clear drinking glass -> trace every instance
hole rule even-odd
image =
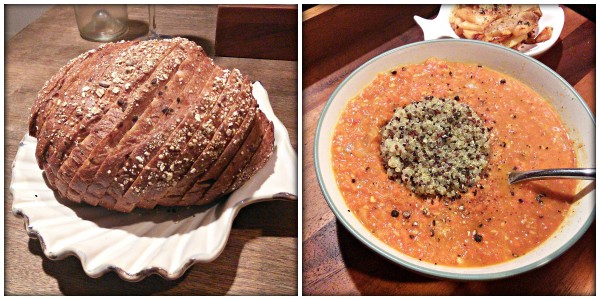
[[[168,39],[172,38],[172,36],[160,34],[157,30],[156,20],[155,15],[156,17],[156,5],[148,5],[149,27],[148,35],[145,37],[140,38],[143,40],[164,39]]]
[[[104,42],[115,41],[127,31],[128,27],[127,23],[128,19],[127,10],[127,5],[74,5],[75,14],[77,23],[81,37],[88,40]]]

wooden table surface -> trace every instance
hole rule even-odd
[[[83,272],[79,259],[72,257],[53,262],[44,256],[39,241],[28,237],[24,228],[23,220],[11,215],[12,197],[8,189],[11,173],[11,167],[18,144],[26,132],[29,110],[35,96],[46,80],[70,59],[87,50],[95,48],[100,44],[83,40],[78,33],[72,6],[55,6],[6,43],[5,118],[5,268],[5,294],[42,294],[46,295],[119,294],[187,295],[200,294],[297,294],[298,259],[297,255],[298,235],[298,203],[278,201],[255,204],[243,209],[235,220],[229,240],[223,253],[212,263],[195,265],[178,280],[168,281],[154,275],[136,283],[123,282],[115,273],[111,272],[97,279],[90,278]],[[237,67],[252,80],[259,80],[269,93],[273,109],[288,129],[293,145],[297,150],[297,62],[223,57],[216,57],[216,64],[230,68]],[[212,57],[214,51],[217,6],[158,6],[156,19],[160,33],[187,37],[203,46]],[[133,20],[128,38],[139,36],[147,31],[147,6],[129,6],[129,18]]]
[[[335,88],[355,69],[378,54],[399,46],[423,40],[422,30],[416,25],[408,30],[311,85],[303,87],[303,226],[303,295],[361,294],[446,295],[474,294],[479,295],[493,294],[542,295],[595,295],[595,226],[595,221],[578,242],[561,256],[543,267],[511,278],[486,282],[456,282],[423,277],[396,265],[369,249],[351,234],[335,217],[322,195],[315,174],[313,156],[314,136],[317,122],[324,105]],[[539,59],[566,79],[580,93],[595,114],[595,24],[568,8],[564,8],[566,21],[559,42]],[[378,38],[370,36],[365,38]]]

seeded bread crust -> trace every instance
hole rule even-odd
[[[156,88],[150,96],[152,100],[142,113],[138,115],[138,119],[129,130],[125,132],[121,139],[109,138],[105,139],[96,148],[94,152],[80,169],[72,181],[71,188],[79,194],[85,194],[89,204],[98,203],[95,197],[104,195],[104,190],[96,189],[89,190],[90,186],[95,183],[108,185],[112,174],[99,174],[100,167],[106,162],[112,165],[115,161],[121,161],[132,158],[134,162],[131,168],[142,168],[145,156],[139,156],[130,157],[129,152],[137,145],[143,144],[154,145],[157,141],[147,139],[155,125],[161,128],[170,112],[171,101],[175,102],[175,97],[181,94],[187,85],[183,80],[193,74],[193,63],[197,58],[198,53],[194,54],[190,43],[181,52],[180,56],[176,54],[172,60],[172,65],[176,68],[164,82],[164,87],[159,83],[163,77],[157,75],[155,84]],[[166,114],[162,112],[167,108]],[[171,64],[168,60],[166,64]]]
[[[208,142],[199,156],[189,156],[189,161],[194,164],[190,168],[175,164],[166,171],[163,175],[168,175],[169,171],[176,171],[180,174],[181,180],[173,184],[173,179],[169,180],[168,176],[161,176],[164,186],[168,187],[166,196],[160,197],[145,197],[138,203],[138,207],[145,208],[153,208],[157,203],[159,199],[168,198],[173,199],[165,201],[176,204],[183,195],[185,190],[189,189],[197,179],[197,173],[201,174],[207,170],[208,166],[208,154],[215,155],[215,148],[220,146],[229,140],[222,135],[223,128],[227,126],[228,118],[229,114],[236,110],[238,104],[242,98],[242,88],[246,81],[238,70],[234,69],[230,80],[222,97],[224,99],[217,104],[222,105],[219,112],[211,116],[210,122],[202,125],[207,125],[210,138],[206,138]],[[197,171],[190,174],[185,170],[192,170],[193,168]],[[135,189],[129,192],[137,193],[139,191]],[[199,164],[199,160],[206,164],[203,165]],[[180,156],[186,151],[184,150]],[[159,180],[159,187],[161,182]]]
[[[241,171],[250,161],[254,152],[259,146],[262,140],[264,134],[269,124],[262,112],[258,111],[253,117],[253,125],[247,137],[242,142],[237,152],[230,162],[226,166],[224,170],[213,180],[215,182],[208,184],[204,184],[197,182],[194,187],[187,192],[183,199],[186,203],[202,205],[211,201],[202,201],[203,197],[214,199],[219,198],[229,186],[235,178],[235,175]]]
[[[261,119],[260,123],[267,128],[263,131],[263,137],[260,145],[258,149],[254,151],[251,159],[241,172],[237,174],[233,182],[223,194],[228,194],[239,188],[259,170],[264,167],[273,152],[274,146],[274,130],[273,123],[267,119],[263,112],[260,112]],[[205,198],[202,198],[195,205],[199,205],[205,204],[209,201]]]
[[[186,69],[192,67],[181,78],[177,80],[173,87],[165,86],[165,90],[160,92],[165,99],[171,99],[170,103],[162,107],[149,118],[144,119],[144,123],[140,122],[135,126],[144,124],[146,128],[142,128],[135,134],[128,133],[128,138],[123,140],[104,162],[96,174],[92,184],[88,188],[87,193],[97,197],[101,197],[100,205],[104,207],[112,207],[122,198],[125,188],[129,186],[154,157],[157,152],[165,143],[189,111],[190,107],[199,101],[194,96],[200,94],[214,69],[213,61],[197,46],[193,51],[194,55],[191,60],[191,64],[187,65]]]
[[[210,111],[217,101],[224,89],[229,73],[217,66],[213,66],[212,71],[204,86],[199,86],[200,90],[196,93],[191,93],[193,105],[188,106],[188,113],[182,120],[177,127],[172,130],[172,134],[166,137],[166,141],[162,147],[156,151],[143,169],[121,168],[119,172],[108,191],[109,194],[118,200],[114,208],[121,211],[131,211],[141,199],[135,198],[128,202],[124,196],[131,186],[135,184],[145,183],[150,188],[154,188],[153,181],[144,182],[143,178],[154,178],[155,174],[160,174],[165,168],[165,160],[175,160],[179,158],[178,153],[191,137],[201,126],[202,119],[198,117]],[[159,193],[159,189],[150,193]]]
[[[51,79],[47,81],[38,94],[31,109],[31,112],[29,120],[29,134],[35,137],[39,126],[43,125],[46,114],[45,115],[45,110],[50,108],[55,104],[61,93],[63,88],[67,89],[83,68],[82,62],[92,60],[89,57],[98,50],[94,49],[86,52],[71,60],[56,73]]]
[[[30,113],[29,133],[38,138],[36,159],[48,178],[49,185],[65,198],[128,213],[136,207],[151,208],[157,205],[187,205],[208,203],[229,192],[235,183],[246,181],[263,162],[252,152],[261,152],[260,157],[270,155],[260,148],[272,150],[273,138],[270,147],[261,147],[272,134],[272,126],[259,110],[249,80],[236,69],[229,71],[216,66],[201,48],[186,39],[176,38],[168,40],[111,43],[87,52],[72,60],[47,82],[37,95]]]
[[[184,189],[172,189],[171,195],[176,194],[178,198],[182,198],[188,190],[192,188],[198,181],[207,182],[214,182],[209,173],[215,165],[220,166],[219,159],[226,163],[232,158],[222,156],[226,148],[231,142],[237,143],[239,142],[234,140],[234,136],[239,129],[248,111],[248,108],[251,104],[251,89],[249,80],[245,79],[242,84],[237,99],[228,109],[227,114],[221,123],[209,146],[205,148],[203,152],[194,164],[193,168],[200,171],[191,174],[187,174],[183,177],[188,180],[193,184],[186,185]],[[182,199],[175,203],[179,205],[189,205]]]
[[[106,83],[98,83],[99,87],[93,93],[99,99],[106,97],[107,104],[104,109],[90,107],[86,116],[94,117],[95,122],[88,124],[81,124],[88,133],[77,145],[64,160],[56,174],[61,180],[68,184],[57,183],[56,187],[60,193],[68,198],[77,198],[85,201],[85,195],[80,196],[71,185],[78,171],[86,162],[91,155],[98,153],[93,151],[101,145],[102,141],[109,139],[119,138],[119,134],[132,127],[134,115],[139,115],[153,99],[149,95],[158,87],[151,83],[158,75],[167,77],[167,74],[174,72],[175,66],[166,62],[175,56],[175,44],[163,44],[153,48],[159,51],[142,51],[142,57],[130,56],[130,63],[123,57],[123,64],[132,64],[132,72],[139,81],[122,83],[122,87],[111,87]],[[127,104],[124,109],[118,105],[118,99],[122,99]],[[140,46],[148,48],[148,43]],[[58,163],[51,166],[56,167]],[[128,83],[131,85],[127,88]]]
[[[47,112],[46,121],[38,133],[38,141],[36,153],[43,153],[43,157],[37,156],[46,172],[46,177],[51,184],[57,186],[66,186],[65,182],[56,176],[58,168],[66,157],[73,143],[78,144],[78,136],[85,137],[90,132],[82,128],[89,120],[89,115],[85,116],[79,111],[100,111],[110,102],[99,101],[88,93],[81,92],[89,87],[90,83],[98,82],[110,66],[110,62],[115,58],[119,52],[127,47],[122,44],[108,45],[98,51],[98,60],[89,64],[86,71],[82,71],[79,75],[86,79],[70,85],[69,89],[64,92],[62,98],[57,100],[52,111]],[[64,196],[62,188],[59,192]]]
[[[105,157],[110,146],[118,143],[125,134],[128,131],[135,125],[146,110],[156,99],[155,97],[159,90],[163,88],[170,79],[177,71],[180,65],[177,61],[181,62],[185,58],[185,53],[182,49],[176,48],[163,62],[155,71],[150,80],[145,82],[138,90],[139,94],[133,97],[133,101],[124,110],[117,105],[108,111],[102,120],[106,124],[98,124],[100,128],[105,128],[109,129],[105,131],[100,131],[96,134],[90,134],[81,145],[90,145],[94,149],[86,156],[88,157],[79,169],[69,184],[69,193],[74,196],[78,195],[84,191],[86,187],[90,184],[97,170],[97,163],[101,163]],[[88,194],[81,195],[83,200],[92,205],[97,205],[97,202],[90,197],[89,201],[86,201]]]
[[[208,145],[214,133],[214,129],[210,125],[219,120],[226,96],[230,91],[234,82],[240,79],[241,74],[236,74],[228,70],[223,70],[220,76],[216,77],[213,83],[213,92],[221,91],[217,94],[211,94],[210,98],[217,97],[215,101],[210,104],[211,109],[206,111],[205,115],[202,117],[194,115],[194,119],[195,129],[188,131],[191,135],[186,143],[182,143],[178,140],[163,149],[158,156],[158,160],[149,168],[145,168],[129,188],[123,195],[123,202],[115,204],[115,209],[128,211],[136,207],[152,207],[147,198],[154,197],[166,193],[164,192],[176,182],[173,178],[179,178],[185,174],[183,170],[188,168],[201,151]],[[186,151],[190,149],[197,152]]]
[[[53,101],[48,103],[43,114],[39,114],[36,123],[36,136],[38,140],[36,147],[36,157],[40,168],[44,168],[48,158],[54,153],[47,151],[49,146],[63,134],[62,129],[65,126],[63,122],[70,116],[64,111],[72,109],[72,104],[88,105],[89,99],[80,96],[80,90],[86,84],[86,80],[96,80],[102,75],[109,64],[102,61],[109,58],[116,53],[111,50],[119,46],[115,44],[104,47],[96,51],[96,55],[92,56],[83,62],[83,70],[74,78],[85,78],[85,80],[74,79],[69,81]],[[68,106],[63,106],[66,102]]]
[[[136,57],[150,55],[138,43],[122,43],[122,48],[114,49],[111,56],[105,60],[109,66],[102,75],[94,80],[89,80],[76,93],[82,97],[81,105],[67,105],[72,109],[64,114],[70,116],[62,123],[71,126],[61,131],[53,146],[51,144],[47,151],[52,154],[48,160],[48,178],[57,177],[61,178],[56,184],[59,191],[63,192],[71,178],[71,172],[66,176],[58,171],[59,165],[64,170],[71,165],[74,170],[81,165],[82,160],[70,160],[73,149],[78,147],[87,138],[90,133],[100,130],[96,125],[112,107],[124,88],[125,83],[134,87],[147,76],[142,70],[137,70],[126,71],[127,67],[122,54],[132,58],[134,64]],[[152,55],[160,56],[163,52],[157,52]],[[122,73],[126,76],[118,76]],[[161,49],[156,46],[156,50]]]
[[[64,109],[58,114],[62,119],[58,121],[71,127],[65,130],[61,130],[54,142],[49,145],[46,153],[52,153],[48,159],[48,163],[52,172],[56,172],[57,169],[51,167],[61,165],[64,159],[66,159],[74,146],[79,144],[89,133],[88,128],[97,122],[110,106],[113,101],[114,93],[109,92],[106,88],[100,85],[108,86],[110,75],[121,71],[113,61],[119,58],[117,56],[121,49],[132,49],[136,47],[121,45],[121,47],[112,50],[109,57],[105,57],[103,64],[109,65],[101,76],[94,79],[90,77],[87,83],[82,86],[81,90],[76,91],[78,97],[80,92],[82,106],[72,102],[70,106],[65,100],[57,111]],[[79,126],[74,126],[77,122]]]
[[[213,148],[213,156],[208,155],[208,158],[205,164],[210,166],[204,174],[200,174],[196,176],[194,185],[187,191],[186,190],[184,195],[192,193],[202,195],[211,186],[215,183],[217,178],[223,171],[236,154],[252,128],[248,125],[254,124],[253,120],[256,115],[256,109],[257,105],[255,100],[251,94],[251,87],[249,82],[245,82],[245,86],[242,95],[243,103],[238,108],[234,108],[233,112],[228,117],[228,121],[222,124],[219,132],[224,136],[220,137],[214,137],[218,140],[227,142],[216,144]],[[184,196],[179,205],[189,205],[198,199],[192,200]],[[188,174],[185,176],[191,176],[195,174]]]
[[[131,211],[144,196],[162,194],[170,185],[160,181],[168,175],[173,176],[170,165],[174,168],[176,164],[180,164],[189,163],[192,158],[186,156],[182,150],[188,147],[205,147],[209,140],[205,138],[198,140],[196,136],[197,132],[204,132],[203,124],[206,124],[210,118],[220,111],[220,105],[217,105],[225,91],[227,83],[229,82],[231,73],[229,70],[223,70],[217,66],[202,93],[199,103],[191,108],[190,112],[175,131],[173,135],[169,137],[169,141],[160,149],[154,157],[141,172],[134,182],[125,187],[121,192],[122,199],[116,203],[115,209],[122,211]],[[129,191],[134,190],[142,194],[140,198]]]
[[[90,131],[86,129],[87,125],[98,121],[111,102],[110,97],[106,97],[100,98],[95,92],[95,88],[99,83],[105,81],[105,76],[109,76],[110,71],[119,73],[113,69],[115,64],[113,62],[118,59],[118,55],[127,49],[134,48],[125,43],[118,43],[116,44],[108,44],[95,51],[102,59],[95,64],[98,66],[102,65],[107,68],[102,72],[85,76],[84,72],[78,75],[84,78],[74,85],[76,89],[68,95],[65,95],[61,102],[61,110],[57,109],[54,114],[61,118],[59,126],[56,126],[55,134],[51,143],[55,145],[48,146],[45,151],[48,162],[44,167],[46,171],[46,176],[52,184],[57,177],[55,174],[58,168],[62,165],[62,161],[67,158],[71,150],[77,147],[80,141],[88,135]],[[55,184],[64,186],[66,185],[61,179]],[[95,70],[90,65],[89,69]]]

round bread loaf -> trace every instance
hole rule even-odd
[[[236,69],[228,70],[215,65],[202,49],[194,43],[181,37],[167,40],[135,41],[104,44],[97,49],[89,51],[72,60],[47,82],[39,93],[33,105],[29,122],[29,134],[37,138],[36,158],[50,185],[63,197],[76,202],[84,202],[123,212],[129,212],[137,207],[204,205],[236,190],[265,165],[273,150],[274,138],[273,125],[259,109],[253,96],[251,82]]]

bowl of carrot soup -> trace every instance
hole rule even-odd
[[[487,280],[508,277],[542,266],[566,251],[584,234],[595,217],[594,182],[560,179],[532,181],[509,185],[507,179],[510,171],[556,168],[595,167],[594,147],[595,121],[593,114],[579,95],[564,79],[542,63],[516,51],[492,44],[466,40],[435,40],[411,44],[385,52],[364,64],[347,77],[332,94],[320,117],[315,137],[315,167],[322,192],[335,215],[354,236],[377,253],[406,268],[429,276],[459,280]]]

